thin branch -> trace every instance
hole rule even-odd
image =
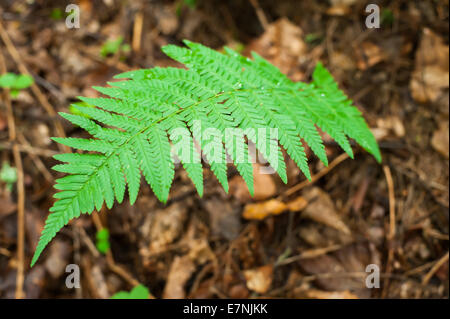
[[[143,16],[144,18],[142,11],[138,11],[135,16],[134,24],[133,28],[132,47],[133,51],[138,52],[141,50],[142,31],[143,27]]]
[[[60,153],[52,150],[34,147],[30,145],[26,145],[22,144],[7,142],[0,142],[0,149],[8,149],[12,150],[14,146],[17,146],[19,152],[27,153],[27,154],[40,156],[45,157],[52,157],[58,153]]]
[[[384,164],[383,169],[386,177],[387,187],[388,185],[389,203],[389,227],[388,240],[393,240],[395,236],[396,232],[396,219],[395,208],[396,204],[395,200],[394,185],[392,175],[389,166],[385,165]]]
[[[16,130],[14,116],[9,90],[5,89],[3,93],[3,96],[7,110],[8,124],[9,140],[13,145],[12,149],[15,165],[17,172],[17,229],[17,267],[16,286],[15,297],[18,299],[25,298],[23,289],[24,279],[24,270],[25,258],[24,254],[25,242],[25,197],[24,178],[22,161],[18,147],[15,143],[16,139]],[[0,73],[6,73],[7,69],[3,53],[0,50]]]
[[[393,243],[396,233],[396,218],[395,209],[396,205],[395,198],[394,185],[390,167],[384,164],[383,169],[388,187],[389,201],[389,232],[387,233],[386,240],[387,244],[388,254],[386,265],[386,273],[391,273],[394,256],[394,247]],[[387,293],[387,289],[389,285],[389,277],[386,277],[384,284],[384,288],[382,292],[383,299]]]
[[[333,169],[338,165],[350,157],[345,153],[343,153],[333,160],[330,164],[315,175],[313,175],[310,181],[307,180],[300,183],[290,188],[278,197],[280,198],[289,196],[304,188],[305,187],[310,185],[314,183]]]
[[[257,17],[262,26],[264,30],[267,30],[269,24],[266,16],[264,12],[260,6],[258,0],[250,0],[251,5],[252,5],[255,10]]]
[[[433,276],[439,269],[443,264],[449,260],[449,252],[447,252],[440,260],[436,262],[436,263],[424,277],[422,281],[423,286],[424,285],[427,285],[430,280]]]

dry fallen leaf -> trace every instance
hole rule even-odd
[[[336,211],[333,203],[331,199],[328,194],[324,192],[317,187],[315,187],[304,194],[304,196],[310,203],[303,212],[302,217],[308,218],[336,229],[348,235],[351,233],[350,230],[342,220]]]
[[[317,276],[316,283],[321,289],[327,290],[333,292],[340,291],[342,292],[349,291],[360,298],[369,298],[373,290],[367,287],[365,282],[367,265],[372,264],[381,265],[380,256],[374,245],[370,243],[361,242],[359,243],[351,244],[333,252],[312,258],[303,259],[298,262],[302,270],[309,274]],[[320,275],[326,275],[323,277]]]
[[[209,261],[213,260],[215,257],[209,245],[208,241],[204,238],[192,238],[193,233],[190,231],[193,229],[191,224],[185,234],[185,236],[181,241],[181,243],[189,248],[189,251],[184,255],[175,257],[170,267],[169,272],[163,294],[163,298],[173,299],[184,298],[186,297],[185,285],[195,272],[198,266],[203,265]]]
[[[98,263],[93,263],[90,259],[86,258],[87,259],[82,259],[82,269],[81,274],[82,272],[87,281],[87,286],[91,294],[95,298],[108,299],[110,296],[104,275],[102,269]]]
[[[24,287],[26,294],[26,298],[31,299],[36,299],[40,297],[41,292],[45,286],[45,271],[43,265],[37,265],[31,269],[27,274],[25,278]]]
[[[65,241],[56,240],[50,247],[50,252],[48,257],[45,262],[45,268],[50,274],[53,279],[59,278],[65,271],[70,253],[70,247]]]
[[[231,299],[247,299],[249,296],[249,292],[246,286],[242,284],[238,284],[233,286],[229,289],[229,295]]]
[[[254,200],[264,200],[270,198],[276,194],[277,189],[271,174],[266,174],[261,171],[262,166],[258,164],[255,164],[253,169],[254,173]]]
[[[303,80],[304,75],[298,68],[300,60],[306,58],[307,46],[303,39],[304,34],[301,28],[285,18],[282,18],[269,25],[263,35],[249,44],[244,53],[249,53],[253,51],[257,52],[279,68],[283,73],[288,75],[292,79],[296,81]]]
[[[275,184],[271,175],[262,173],[261,170],[262,166],[258,164],[253,164],[254,184],[254,194],[253,199],[258,200],[263,200],[272,197],[276,194],[277,189]],[[248,188],[244,180],[240,176],[236,176],[230,180],[229,185],[230,189],[229,193],[238,199],[241,203],[245,203],[251,200],[252,198],[249,193]]]
[[[10,197],[11,196],[1,196],[0,199],[0,218],[2,218],[12,213],[17,209],[17,205],[14,203],[12,201]]]
[[[289,211],[294,212],[303,210],[308,204],[307,200],[303,197],[300,196],[295,199],[294,200],[287,203],[287,208],[288,206]]]
[[[174,259],[170,268],[163,294],[163,298],[168,299],[179,299],[185,297],[185,291],[184,286],[195,270],[195,265],[191,258],[187,255],[180,257],[178,256]]]
[[[437,129],[434,133],[432,138],[431,143],[434,149],[443,155],[448,159],[449,157],[449,123],[448,121],[444,121],[440,123],[439,129]]]
[[[211,249],[208,242],[205,238],[201,238],[203,239],[190,239],[188,245],[190,249],[188,254],[187,254],[196,265],[201,265],[213,259],[214,259],[214,254]]]
[[[415,69],[412,75],[410,83],[410,87],[413,98],[417,101],[422,103],[429,102],[436,102],[443,93],[442,90],[449,87],[449,63],[448,59],[449,55],[449,46],[444,44],[444,40],[429,29],[425,28],[423,31],[419,47],[416,53],[415,65]]]
[[[330,54],[330,64],[334,69],[339,70],[347,71],[356,69],[355,68],[355,62],[353,58],[348,55],[342,52],[338,51],[332,51]]]
[[[271,199],[271,200],[259,203],[250,204],[246,205],[244,209],[243,216],[246,219],[252,219],[261,220],[271,215],[276,215],[280,214],[287,209],[287,205],[280,201],[275,199]]]
[[[351,6],[356,3],[357,0],[330,0],[331,4],[331,7],[325,12],[329,15],[339,16],[343,16],[349,14],[351,11],[350,6]]]
[[[401,120],[398,116],[389,116],[387,117],[378,119],[377,122],[378,129],[384,130],[387,135],[387,131],[391,131],[398,137],[404,137],[405,133],[405,129],[403,124]]]
[[[229,240],[235,239],[239,234],[241,227],[240,215],[240,211],[234,208],[229,201],[225,201],[217,197],[213,197],[205,201],[204,204],[206,210],[209,214],[210,225],[213,236],[221,236]]]
[[[187,217],[187,206],[177,202],[163,209],[159,209],[150,214],[148,214],[140,229],[143,238],[148,238],[149,243],[147,247],[150,252],[155,253],[162,251],[170,244],[174,242],[182,233],[185,221]]]
[[[177,30],[178,26],[178,18],[176,14],[175,9],[171,6],[168,5],[164,6],[154,6],[154,10],[156,10],[155,18],[156,16],[157,18],[158,29],[165,35],[168,35],[173,33]]]
[[[272,199],[264,202],[247,204],[244,209],[243,216],[246,220],[247,219],[261,220],[269,216],[273,215],[277,215],[287,210],[294,212],[300,211],[306,207],[308,203],[303,197],[299,197],[294,200],[289,202],[286,204],[276,199]]]
[[[343,291],[330,291],[332,292],[318,290],[314,289],[310,289],[305,292],[305,296],[306,298],[325,299],[360,299],[356,295],[347,290]]]
[[[381,48],[375,44],[371,42],[364,42],[359,46],[355,50],[357,57],[357,65],[360,70],[365,70],[377,64],[385,59],[385,55]]]
[[[269,289],[271,285],[273,277],[273,265],[266,265],[261,267],[254,269],[244,271],[244,276],[246,280],[248,289],[261,294],[266,293]]]
[[[249,193],[247,186],[241,176],[235,176],[229,180],[229,194],[236,198],[239,202],[244,203],[245,203],[251,200],[251,196]]]
[[[389,134],[389,130],[385,128],[377,127],[375,128],[371,128],[370,130],[374,136],[377,142],[384,140]]]

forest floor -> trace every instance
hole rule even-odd
[[[80,29],[68,29],[65,23],[66,1],[46,0],[0,0],[0,72],[30,73],[36,84],[10,100],[8,92],[0,92],[0,158],[2,172],[0,184],[0,298],[108,298],[120,290],[128,291],[139,283],[147,287],[155,298],[449,298],[448,256],[449,252],[449,1],[372,1],[380,6],[381,28],[366,28],[366,1],[351,0],[309,1],[230,0],[152,1],[80,0]],[[309,81],[316,62],[322,62],[364,115],[379,143],[384,158],[380,166],[372,156],[355,146],[355,160],[348,159],[332,140],[324,137],[331,166],[326,168],[310,153],[310,167],[315,179],[309,184],[292,161],[288,161],[288,185],[274,175],[255,174],[255,197],[251,198],[242,179],[230,168],[230,191],[227,195],[209,171],[205,169],[205,195],[200,198],[183,170],[178,168],[167,205],[159,203],[148,187],[142,187],[137,202],[132,206],[127,202],[71,222],[56,237],[33,269],[29,265],[52,200],[54,179],[62,176],[50,169],[56,162],[51,156],[61,151],[50,138],[54,136],[80,136],[83,132],[55,114],[60,111],[67,111],[77,96],[98,96],[92,85],[105,85],[115,74],[132,69],[176,65],[161,52],[161,45],[180,44],[183,39],[189,39],[220,50],[225,44],[248,55],[253,50],[270,61],[295,81]],[[80,266],[82,289],[69,289],[65,287],[66,265],[73,263]],[[380,272],[380,288],[366,288],[366,267],[374,263]],[[108,229],[110,249],[106,254],[99,252],[95,234],[102,228]],[[16,171],[18,179],[8,182],[5,176]],[[282,213],[272,207],[284,204],[290,208]],[[11,101],[13,113],[7,112]]]

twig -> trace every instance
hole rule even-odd
[[[417,267],[410,270],[404,273],[405,276],[410,276],[418,274],[426,270],[427,269],[432,267],[435,263],[435,261],[431,261],[433,262],[429,262]]]
[[[254,7],[257,17],[262,26],[264,30],[267,30],[269,24],[266,16],[264,12],[260,6],[258,0],[250,0],[251,5]]]
[[[393,241],[395,237],[396,233],[396,221],[395,206],[396,208],[395,200],[394,185],[390,168],[386,165],[384,165],[383,168],[388,188],[389,200],[389,231],[387,234],[387,241],[388,255],[386,265],[386,273],[391,274],[392,265],[394,257],[394,252]],[[388,285],[389,287],[389,277],[386,277],[384,284],[384,288],[382,292],[382,299],[386,296]]]
[[[275,266],[280,266],[289,264],[300,260],[314,258],[324,255],[342,248],[342,245],[333,245],[328,247],[327,247],[308,250],[298,255],[292,256],[282,260],[275,263]]]
[[[386,181],[388,186],[389,200],[389,227],[388,240],[393,240],[395,236],[396,232],[396,222],[395,207],[396,205],[395,200],[394,185],[391,173],[389,166],[385,165],[384,164],[383,169],[386,177]]]
[[[37,74],[34,74],[35,81],[40,85],[49,91],[49,93],[53,95],[56,99],[57,98],[60,103],[66,101],[66,98],[59,88],[58,88],[52,83]]]
[[[424,231],[425,234],[435,238],[439,240],[448,241],[449,241],[449,235],[443,234],[436,230],[432,228],[425,228]]]
[[[18,261],[17,265],[16,288],[15,295],[16,299],[22,299],[24,296],[23,286],[24,282],[24,270],[25,258],[24,254],[25,228],[25,209],[24,205],[25,201],[25,197],[24,178],[22,162],[19,150],[15,143],[16,139],[16,132],[14,116],[12,105],[9,94],[9,90],[6,89],[3,95],[7,109],[9,139],[13,146],[12,150],[17,173],[17,191],[18,195],[17,200],[17,225],[18,229],[17,234],[17,257]],[[6,73],[7,71],[6,65],[3,53],[0,50],[0,73]],[[2,30],[0,24],[0,31]]]
[[[132,47],[133,51],[138,52],[140,51],[141,47],[142,32],[143,26],[143,13],[140,11],[138,11],[135,16],[133,30]]]
[[[285,197],[289,196],[305,187],[310,185],[314,183],[319,179],[325,175],[334,168],[349,157],[346,153],[343,153],[333,160],[329,165],[313,176],[312,175],[311,181],[306,180],[306,181],[300,183],[290,188],[283,193],[277,198]]]
[[[16,145],[20,153],[21,152],[44,157],[52,157],[57,154],[60,153],[49,149],[45,149],[34,147],[30,145],[24,145],[16,143],[6,142],[0,142],[0,149],[10,149],[12,150],[14,145]]]
[[[27,75],[31,75],[21,58],[20,55],[3,26],[0,20],[0,36],[5,44],[8,51],[13,59],[16,63],[20,72]],[[57,115],[53,107],[48,101],[45,96],[41,91],[39,87],[35,82],[31,86],[31,90],[45,110],[48,114],[50,116],[53,118]],[[65,137],[65,133],[63,127],[59,121],[55,121],[55,127],[57,134],[61,137]],[[58,144],[58,146],[62,151],[66,152],[70,152],[70,148],[62,144]]]
[[[430,280],[433,276],[439,269],[443,264],[449,260],[449,252],[447,252],[440,260],[436,262],[436,263],[424,277],[422,281],[423,286],[424,285],[427,285]]]
[[[134,287],[140,284],[136,279],[123,268],[120,266],[116,264],[110,251],[106,254],[106,259],[109,269],[114,272],[121,277],[133,287]]]
[[[78,231],[80,235],[82,240],[88,249],[95,258],[101,257],[99,252],[96,248],[95,245],[88,235],[83,227],[76,224],[75,223],[74,228]]]

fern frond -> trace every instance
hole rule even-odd
[[[328,165],[324,145],[317,128],[328,133],[349,155],[353,154],[348,138],[352,138],[381,162],[379,148],[360,112],[338,87],[331,75],[320,63],[316,66],[311,84],[292,82],[274,66],[254,52],[253,59],[242,56],[228,47],[223,54],[196,43],[185,41],[186,48],[169,45],[162,49],[166,54],[185,65],[188,69],[164,68],[131,71],[115,76],[121,81],[109,83],[110,87],[94,87],[107,97],[94,98],[80,97],[80,100],[95,107],[73,106],[86,116],[63,113],[59,115],[90,133],[92,138],[53,138],[57,142],[88,153],[59,154],[54,158],[64,163],[56,165],[52,169],[69,175],[56,180],[55,188],[60,191],[54,195],[56,201],[51,209],[31,264],[35,263],[46,246],[63,226],[81,214],[89,214],[105,205],[110,209],[116,201],[122,203],[127,187],[131,205],[137,200],[142,175],[160,201],[167,202],[174,176],[175,160],[179,160],[201,197],[204,191],[201,151],[220,184],[228,191],[227,168],[228,157],[245,181],[251,194],[254,190],[253,169],[249,146],[251,141],[286,184],[287,180],[286,166],[281,148],[285,149],[307,178],[311,178],[304,146],[308,145],[324,164]],[[274,138],[272,131],[278,133]]]

